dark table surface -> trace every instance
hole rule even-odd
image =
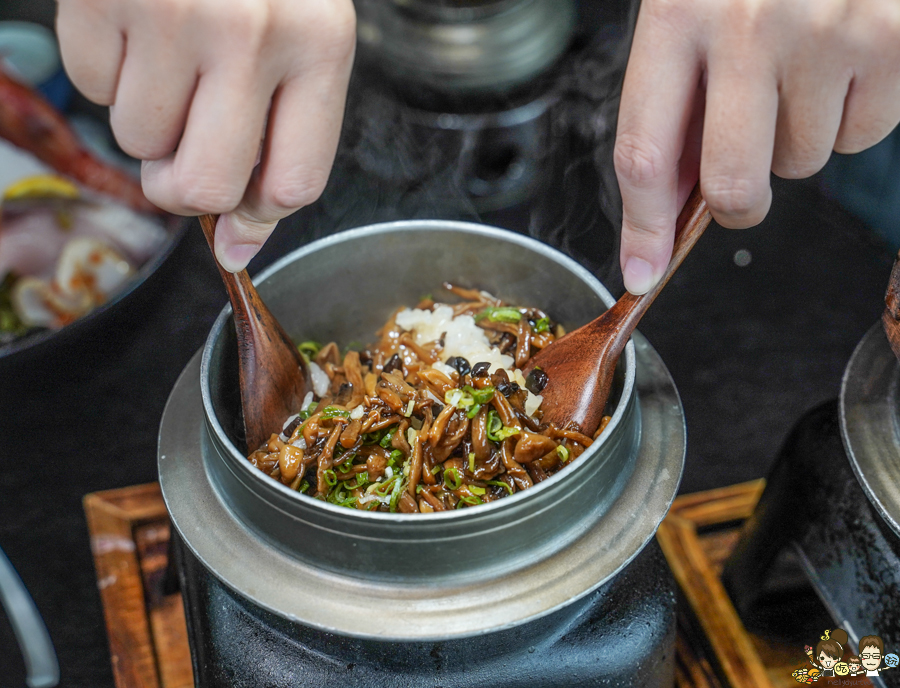
[[[24,580],[48,626],[61,663],[61,685],[100,688],[113,684],[107,640],[82,503],[85,493],[155,481],[157,430],[166,399],[180,371],[201,345],[226,296],[199,227],[193,222],[164,266],[126,302],[102,317],[74,327],[56,342],[0,364],[0,544]],[[688,426],[688,447],[681,492],[697,491],[764,476],[787,432],[804,411],[838,395],[842,372],[857,342],[879,318],[894,252],[858,221],[820,193],[817,181],[795,182],[774,181],[774,206],[762,226],[738,232],[711,227],[640,325],[671,371],[682,397]],[[251,268],[253,273],[282,253],[309,240],[322,221],[315,206],[284,222]],[[0,613],[0,688],[24,686],[24,666],[6,616]],[[600,275],[614,291],[621,286],[614,256],[578,255],[574,258],[608,267]],[[354,194],[353,184],[338,176],[329,187],[344,186],[344,199]],[[343,227],[379,219],[359,215],[343,217]],[[498,215],[485,220],[515,229],[515,218]]]
[[[683,398],[689,437],[682,492],[690,492],[764,476],[786,432],[805,410],[838,394],[842,371],[856,343],[879,316],[893,253],[840,208],[820,195],[813,183],[776,182],[774,207],[763,226],[739,232],[712,227],[652,308],[641,328],[667,363]],[[169,260],[127,309],[101,328],[93,328],[61,346],[2,369],[3,408],[0,429],[0,543],[26,583],[46,621],[60,658],[63,686],[112,686],[107,640],[81,501],[86,493],[156,480],[156,433],[167,395],[184,365],[201,344],[226,298],[198,226],[192,224]],[[24,686],[24,668],[8,621],[0,614],[0,686]],[[302,219],[281,228],[272,248],[303,242]],[[739,268],[734,254],[749,251],[750,264]]]

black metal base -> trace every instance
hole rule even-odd
[[[785,444],[769,478],[764,492],[723,572],[723,582],[742,617],[750,618],[770,587],[768,582],[782,553],[793,548],[799,556],[809,580],[828,609],[835,623],[847,631],[854,643],[863,636],[872,634],[882,636],[886,652],[897,652],[900,647],[900,541],[872,507],[851,469],[842,444],[836,402],[829,402],[807,413],[796,426]],[[881,677],[887,686],[900,686],[900,669],[885,671]]]
[[[655,540],[625,569],[596,592],[544,618],[510,629],[477,637],[439,642],[400,643],[353,639],[319,631],[265,612],[224,586],[178,541],[175,546],[187,619],[196,685],[205,688],[308,686],[312,687],[409,688],[489,687],[494,688],[573,688],[602,685],[615,687],[672,686],[674,668],[675,608],[674,582]],[[309,590],[309,604],[316,605],[316,591]]]

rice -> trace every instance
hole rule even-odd
[[[525,380],[523,374],[515,366],[513,357],[503,354],[495,347],[491,347],[484,330],[476,325],[474,317],[468,314],[462,314],[454,317],[452,307],[445,305],[436,305],[433,311],[418,309],[403,309],[395,317],[396,324],[405,330],[412,332],[416,343],[422,345],[443,338],[444,346],[439,355],[441,361],[431,364],[433,368],[449,376],[453,373],[454,369],[445,363],[452,357],[463,357],[472,364],[485,361],[490,364],[490,374],[504,368],[512,373],[510,377],[525,390]],[[528,395],[525,405],[527,415],[534,416],[542,401],[542,397],[526,390]]]

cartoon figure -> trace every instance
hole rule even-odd
[[[807,668],[796,669],[792,674],[792,677],[799,683],[809,683],[812,681],[808,676]]]
[[[831,631],[826,630],[820,641],[816,647],[813,660],[816,665],[821,668],[821,676],[833,677],[835,674],[834,666],[841,660],[848,637],[846,632],[841,629],[835,629]]]
[[[855,655],[848,658],[848,667],[850,676],[855,676],[862,673],[861,669],[860,658]]]
[[[881,664],[883,656],[884,645],[882,640],[879,636],[869,635],[862,638],[859,643],[859,656],[863,667],[866,671],[866,676],[878,676],[880,671],[879,667]]]

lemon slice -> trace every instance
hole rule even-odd
[[[54,198],[77,199],[80,194],[78,187],[66,179],[59,176],[48,174],[41,174],[23,178],[9,186],[3,194],[3,201],[23,199],[42,198]]]

